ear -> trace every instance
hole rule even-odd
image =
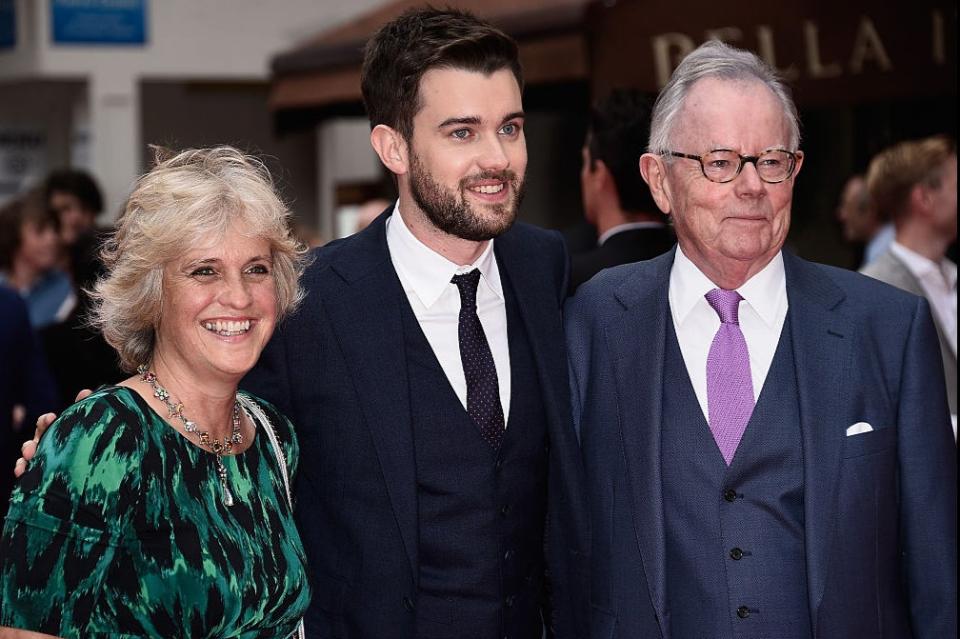
[[[913,186],[909,193],[908,200],[911,210],[915,212],[920,211],[927,211],[930,207],[931,198],[930,189],[923,183],[918,183]]]
[[[408,147],[402,135],[393,128],[380,124],[371,131],[370,138],[372,147],[386,168],[396,175],[402,175],[407,173],[409,169]]]
[[[669,215],[671,211],[670,196],[665,164],[662,157],[650,153],[646,153],[641,156],[639,163],[640,173],[649,186],[652,195],[658,207],[664,214]]]

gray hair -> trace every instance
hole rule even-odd
[[[189,149],[174,155],[157,148],[157,164],[138,180],[113,233],[100,253],[109,272],[95,283],[91,296],[95,303],[90,322],[102,331],[105,339],[118,352],[123,368],[131,371],[141,364],[148,364],[153,354],[156,328],[160,323],[164,265],[192,248],[222,236],[234,224],[240,223],[244,234],[269,241],[273,263],[272,273],[276,287],[278,319],[295,309],[304,296],[298,280],[306,264],[306,248],[292,236],[289,226],[290,212],[277,195],[269,172],[260,160],[227,146],[205,149]]]
[[[789,150],[796,151],[800,142],[800,132],[799,115],[788,88],[775,70],[752,52],[735,48],[717,40],[712,40],[703,44],[684,58],[660,93],[654,105],[648,149],[649,153],[662,154],[670,149],[670,141],[677,118],[693,85],[701,79],[712,77],[725,80],[758,81],[767,87],[781,103],[790,129]]]

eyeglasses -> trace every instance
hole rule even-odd
[[[744,156],[734,151],[726,149],[713,150],[701,156],[665,150],[664,155],[695,160],[700,163],[703,175],[709,180],[716,183],[726,183],[735,179],[740,173],[746,163],[753,163],[761,180],[773,184],[783,182],[791,176],[795,168],[799,152],[795,153],[780,148],[764,150],[759,156]]]

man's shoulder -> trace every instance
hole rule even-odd
[[[605,269],[580,286],[565,308],[565,312],[571,314],[596,313],[615,304],[627,303],[644,298],[659,288],[665,290],[669,279],[670,266],[673,260],[673,253],[669,252],[652,259],[620,265]]]
[[[803,268],[816,278],[835,286],[847,297],[848,312],[869,314],[882,313],[891,313],[902,311],[911,313],[915,311],[918,299],[916,295],[866,274],[837,267],[808,261],[796,258]]]
[[[558,251],[563,250],[564,244],[562,234],[557,231],[547,229],[531,224],[517,221],[510,228],[495,240],[496,243],[510,247],[518,247],[528,250],[537,248]]]

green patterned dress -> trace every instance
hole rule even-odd
[[[63,637],[149,637],[286,638],[293,633],[310,600],[304,552],[296,529],[275,452],[261,425],[249,450],[224,460],[235,504],[225,507],[213,455],[198,448],[166,424],[138,394],[124,387],[101,390],[65,411],[42,439],[37,456],[13,493],[0,547],[0,626],[28,629]],[[283,446],[291,477],[296,469],[298,449],[290,423],[270,405],[258,400]]]

